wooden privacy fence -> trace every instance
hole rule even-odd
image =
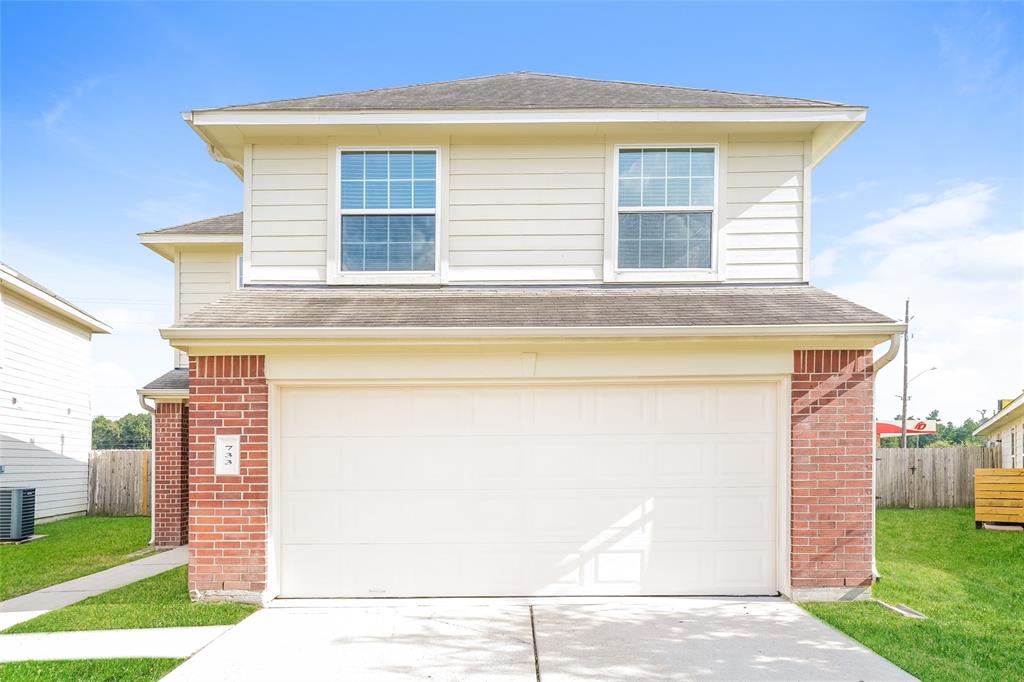
[[[944,507],[969,507],[974,505],[974,471],[978,469],[998,467],[1001,463],[998,449],[983,447],[960,447],[956,448],[878,448],[876,458],[876,500],[879,507],[915,508]]]
[[[148,515],[150,511],[150,450],[96,450],[90,452],[88,464],[88,485],[89,489],[88,514],[102,516],[119,516]]]

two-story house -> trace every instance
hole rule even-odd
[[[156,543],[190,545],[190,588],[195,598],[265,600],[277,597],[496,595],[787,595],[798,600],[866,596],[873,562],[873,372],[895,354],[901,323],[809,285],[812,170],[865,121],[866,108],[819,101],[522,73],[194,111],[183,116],[210,151],[241,180],[242,212],[139,235],[142,243],[176,264],[176,320],[160,332],[178,352],[179,366],[139,391],[156,403]],[[887,341],[889,350],[873,365],[872,348]]]

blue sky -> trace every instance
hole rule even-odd
[[[814,176],[812,282],[896,317],[909,294],[918,313],[913,368],[940,367],[914,384],[912,409],[962,419],[1024,389],[1024,58],[1024,4],[524,3],[520,4],[32,3],[2,3],[2,224],[0,258],[113,323],[119,333],[95,343],[96,411],[113,415],[133,408],[134,388],[170,366],[170,353],[154,331],[171,318],[171,265],[137,244],[136,232],[241,209],[241,184],[226,168],[212,161],[178,114],[188,109],[524,70],[833,100],[871,106],[868,123],[821,165]],[[881,375],[878,396],[883,417],[895,410],[896,366]]]

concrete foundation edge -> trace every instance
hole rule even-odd
[[[793,588],[789,599],[795,602],[829,602],[852,601],[865,601],[871,598],[871,586],[858,586],[856,587],[827,587]]]
[[[193,601],[200,602],[231,602],[244,603],[258,605],[263,605],[262,593],[258,592],[239,590],[190,590],[190,596]]]

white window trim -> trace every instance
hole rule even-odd
[[[724,144],[720,142],[677,141],[673,142],[639,141],[635,142],[608,144],[606,154],[606,185],[609,189],[605,215],[604,282],[646,283],[677,283],[723,281],[725,271],[721,267],[723,239],[719,233],[723,207],[720,198],[723,194],[722,185],[724,172],[723,153]],[[619,269],[618,264],[618,216],[619,152],[624,149],[655,149],[660,148],[713,148],[715,152],[714,171],[711,235],[711,268],[641,268]],[[663,212],[680,210],[663,207],[629,207],[628,212]],[[685,207],[685,211],[706,212],[709,207]]]
[[[383,146],[361,145],[339,145],[334,148],[333,161],[328,168],[329,226],[329,251],[327,259],[327,280],[328,284],[377,285],[436,284],[446,281],[447,269],[447,252],[448,153],[446,147],[435,145],[393,145]],[[435,215],[435,269],[431,271],[343,271],[341,259],[342,236],[341,231],[341,175],[340,170],[341,154],[346,151],[432,151],[436,153],[435,186],[435,209],[373,209],[347,210],[347,214],[374,215],[402,214]]]

